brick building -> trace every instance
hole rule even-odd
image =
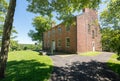
[[[45,32],[44,33],[44,49],[46,50],[50,50],[51,48],[55,50],[56,51],[66,52],[71,53],[75,53],[91,51],[100,51],[102,50],[100,40],[101,40],[100,27],[98,23],[98,18],[97,11],[90,9],[86,8],[82,11],[84,12],[80,15],[76,16],[74,22],[76,23],[73,25],[70,24],[68,25],[67,26],[62,23],[56,26]]]

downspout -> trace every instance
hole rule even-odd
[[[76,18],[76,52],[78,55],[78,43],[77,45],[78,41],[77,38],[78,40],[78,36],[77,31],[78,33],[77,28],[78,28],[77,21],[77,15]]]

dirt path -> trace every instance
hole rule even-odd
[[[102,54],[95,56],[85,56],[73,55],[62,57],[59,55],[50,56],[53,60],[54,64],[54,68],[52,73],[50,81],[120,81],[119,77],[112,71],[106,66],[106,62],[110,57],[113,54],[111,53],[103,52]]]

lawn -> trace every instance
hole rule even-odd
[[[48,81],[49,78],[51,73],[53,64],[51,59],[47,56],[42,56],[38,55],[38,52],[30,51],[13,51],[15,52],[10,52],[8,56],[9,56],[7,64],[6,74],[6,78],[1,81]]]
[[[109,60],[108,63],[107,63],[110,68],[114,71],[120,75],[120,58],[118,61],[118,57],[119,59],[120,57],[119,58],[117,54],[113,54]]]
[[[78,55],[85,56],[96,56],[102,53],[100,52],[84,52],[86,53],[81,53]]]

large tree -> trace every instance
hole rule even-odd
[[[10,0],[8,9],[5,21],[3,31],[2,44],[0,55],[0,78],[4,78],[5,76],[6,63],[7,61],[8,53],[10,41],[10,37],[12,28],[13,19],[16,5],[16,0]]]
[[[105,31],[107,32],[102,33],[103,37],[103,40],[105,41],[102,41],[103,43],[108,42],[110,42],[105,44],[110,47],[107,47],[113,51],[117,52],[119,56],[120,54],[120,1],[118,0],[108,0],[107,6],[104,10],[101,15],[101,19],[102,25],[104,28],[104,29],[109,27],[110,31]],[[105,40],[104,38],[105,36],[106,38]]]
[[[35,29],[35,32],[34,30],[30,30],[28,34],[32,39],[34,41],[36,41],[41,42],[43,39],[43,32],[44,32],[51,28],[52,20],[47,17],[39,16],[38,16],[34,18],[32,24]]]
[[[84,8],[93,8],[93,9],[97,8],[99,4],[101,1],[102,0],[27,0],[29,3],[28,8],[27,10],[31,12],[41,14],[39,15],[45,16],[45,15],[50,17],[54,16],[54,13],[57,13],[57,16],[56,17],[61,20],[65,20],[69,18],[74,16],[74,14],[73,16],[74,12],[79,11]]]

